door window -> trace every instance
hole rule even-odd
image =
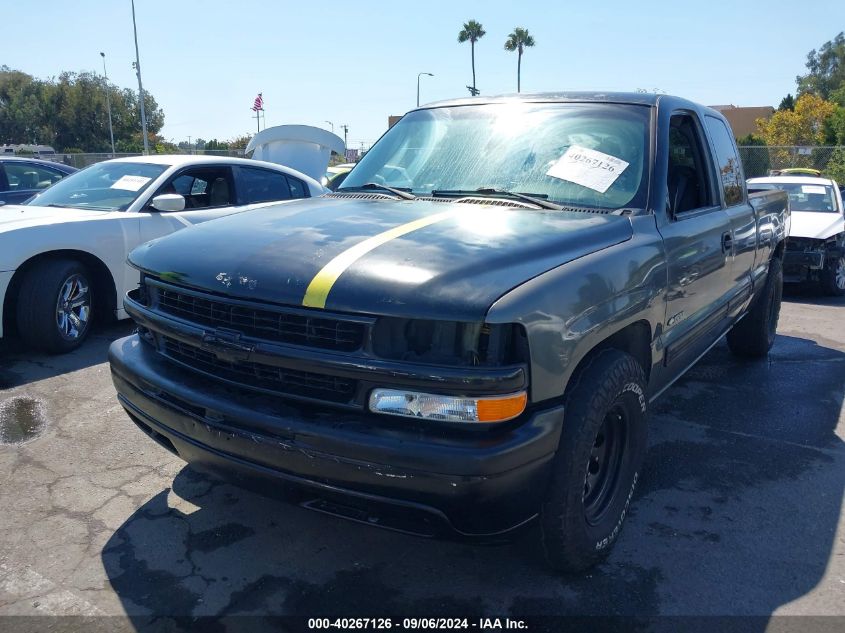
[[[303,182],[297,179],[287,175],[287,179],[289,186],[291,198],[301,198],[308,197],[307,188]]]
[[[186,209],[199,209],[213,207],[231,206],[235,204],[234,192],[230,169],[226,167],[202,167],[185,169],[164,185],[156,194],[177,193],[185,197]]]
[[[707,127],[712,138],[718,164],[720,180],[726,205],[731,206],[742,203],[743,199],[743,190],[742,186],[743,178],[741,165],[732,136],[723,121],[714,117],[705,117]]]
[[[10,191],[36,190],[45,189],[61,179],[65,175],[60,171],[29,163],[25,163],[9,162],[4,165]]]
[[[703,148],[699,127],[690,114],[676,114],[671,117],[669,133],[669,151],[667,177],[668,204],[670,212],[676,216],[692,210],[714,205],[714,198],[705,166]]]
[[[240,167],[241,182],[245,204],[249,204],[290,199],[292,192],[287,178],[284,174],[266,169],[247,167]]]

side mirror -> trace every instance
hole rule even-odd
[[[185,209],[185,197],[179,194],[162,194],[153,198],[151,202],[151,207],[162,212],[177,212]]]

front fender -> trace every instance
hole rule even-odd
[[[524,326],[528,337],[530,356],[530,391],[532,403],[562,396],[575,368],[588,353],[608,338],[630,324],[641,321],[647,322],[651,333],[650,347],[658,339],[665,317],[665,297],[667,274],[662,240],[656,228],[654,216],[631,217],[635,236],[629,241],[606,248],[558,267],[526,282],[512,290],[495,302],[488,312],[487,323],[519,323]]]

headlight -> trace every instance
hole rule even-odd
[[[381,358],[431,364],[466,366],[493,366],[527,361],[527,340],[522,327],[515,324],[489,324],[478,322],[459,322],[382,317],[378,319],[373,332],[373,352]]]
[[[525,409],[527,402],[526,392],[521,392],[504,396],[469,398],[421,393],[401,390],[376,388],[370,395],[369,408],[375,413],[450,422],[471,422],[491,423],[507,421],[520,415]]]

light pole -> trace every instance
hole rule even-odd
[[[144,94],[142,82],[138,47],[137,30],[135,14],[134,0],[131,1],[135,48],[136,50],[136,60],[133,64],[136,71],[139,86],[140,108],[144,153],[145,155],[149,154],[146,117],[145,115]]]
[[[333,134],[334,132],[334,126],[333,122],[327,120],[323,121],[327,123],[331,126],[331,130]]]
[[[115,147],[110,102],[110,91],[108,83],[108,79],[105,60],[105,52],[100,52],[103,61],[105,84],[105,88],[107,104],[109,126],[112,154],[113,156],[115,153]]]
[[[416,104],[418,108],[420,104],[420,78],[422,75],[426,75],[431,77],[435,76],[431,73],[425,72],[420,72],[419,74],[418,72],[417,83],[417,97]]]

